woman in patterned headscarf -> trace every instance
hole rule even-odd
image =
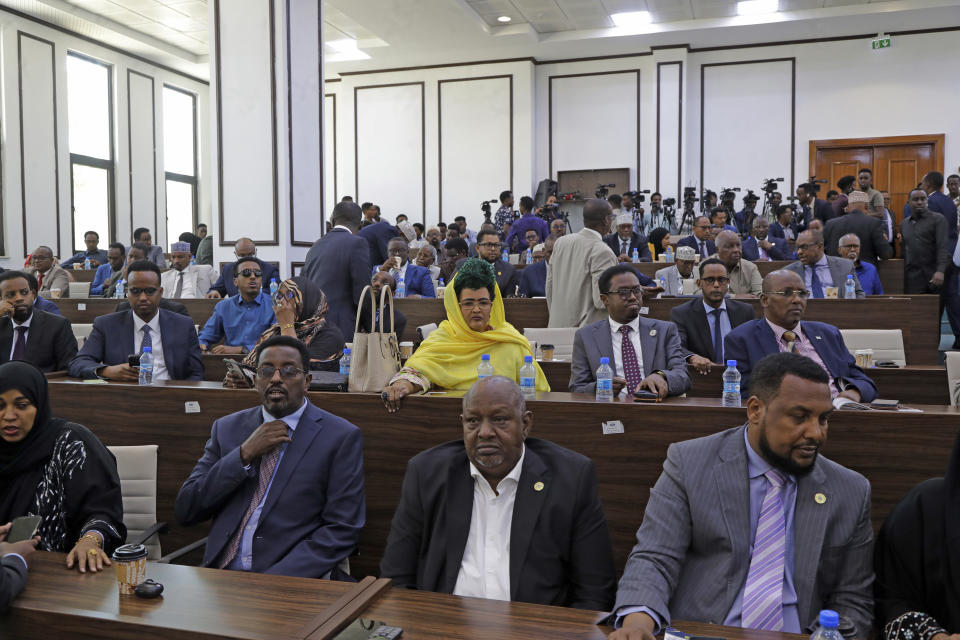
[[[80,571],[97,571],[110,564],[109,555],[126,538],[120,483],[114,457],[104,445],[84,426],[51,416],[47,379],[37,368],[23,361],[11,361],[0,366],[0,525],[24,515],[40,516],[38,549],[50,551],[68,552],[67,567],[77,566]]]
[[[242,367],[247,375],[247,380],[241,380],[236,374],[228,373],[224,381],[225,386],[245,388],[252,386],[253,374],[256,369],[260,352],[259,345],[269,338],[280,335],[297,338],[307,346],[311,356],[310,370],[337,371],[345,343],[343,335],[337,326],[326,321],[328,306],[325,294],[312,280],[300,276],[282,281],[273,304],[277,323],[268,328],[258,340],[257,344],[242,361]]]

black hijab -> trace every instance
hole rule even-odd
[[[663,240],[669,232],[666,228],[659,227],[651,231],[648,240],[653,245],[654,251],[653,257],[655,259],[664,252],[662,245]]]
[[[194,233],[190,232],[185,232],[179,235],[179,241],[184,242],[189,242],[191,249],[191,255],[196,256],[199,245],[202,239]]]

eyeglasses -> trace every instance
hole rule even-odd
[[[802,299],[808,299],[812,291],[804,289],[796,289],[788,288],[788,289],[772,291],[766,293],[788,298],[793,298],[795,295]]]
[[[136,297],[142,294],[146,294],[148,296],[153,296],[160,290],[155,287],[140,288],[136,287],[132,287],[128,290],[131,295]]]
[[[797,244],[795,248],[798,251],[804,251],[811,248],[818,246],[822,246],[822,243],[812,243],[810,244]]]
[[[459,306],[463,309],[469,309],[478,308],[482,310],[489,309],[492,305],[492,301],[489,299],[482,299],[476,300],[468,299],[459,302]]]
[[[285,365],[281,367],[280,366],[279,371],[283,379],[291,379],[305,373],[305,371],[292,365]],[[256,371],[258,377],[266,379],[272,379],[279,368],[277,368],[271,365],[262,365]]]
[[[702,277],[701,281],[709,285],[718,284],[726,284],[730,282],[730,277]]]
[[[642,287],[635,287],[633,288],[622,288],[605,292],[605,295],[610,295],[617,294],[622,300],[628,300],[632,297],[638,297],[642,296]]]
[[[838,249],[839,248],[855,249],[859,249],[861,245],[839,245]]]
[[[245,269],[241,271],[240,270],[239,275],[248,278],[252,276],[258,278],[262,276],[262,271],[260,270],[249,269]]]
[[[480,243],[476,246],[487,248],[494,248],[498,249],[502,247],[502,243],[496,242],[483,242],[485,243]]]

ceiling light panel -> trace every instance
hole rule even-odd
[[[648,11],[635,11],[611,14],[611,18],[617,27],[626,28],[637,28],[645,26],[652,22],[652,17]]]
[[[745,16],[767,14],[776,12],[779,8],[779,0],[742,0],[737,3],[737,14]]]

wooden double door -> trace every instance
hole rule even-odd
[[[821,186],[821,196],[831,189],[837,189],[836,182],[845,175],[855,176],[862,167],[870,168],[873,172],[875,189],[889,191],[891,198],[890,210],[899,224],[902,220],[904,207],[908,199],[909,192],[916,187],[925,173],[935,170],[943,172],[944,154],[944,134],[851,139],[818,140],[810,141],[810,175],[827,180],[827,184]]]

